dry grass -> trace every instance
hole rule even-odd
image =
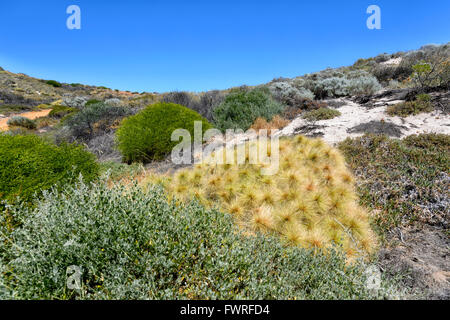
[[[251,128],[257,131],[260,130],[274,130],[281,129],[288,125],[289,121],[278,115],[277,115],[273,117],[273,119],[269,122],[267,122],[267,120],[263,118],[257,118]]]
[[[309,139],[302,136],[280,139],[280,160],[278,173],[271,176],[261,175],[262,164],[222,165],[199,164],[192,168],[177,171],[173,176],[151,175],[143,183],[161,183],[171,195],[182,200],[188,200],[194,197],[208,207],[217,207],[233,215],[237,224],[249,234],[259,231],[280,235],[284,239],[294,244],[304,247],[325,248],[334,243],[341,245],[350,258],[362,252],[372,252],[377,242],[370,227],[367,212],[357,204],[353,177],[347,169],[340,152],[318,139]],[[256,142],[247,142],[246,151],[252,144],[259,146]],[[225,154],[231,150],[225,150]]]

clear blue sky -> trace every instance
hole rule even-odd
[[[410,50],[429,43],[445,43],[450,41],[450,0],[410,0],[286,1],[282,0],[170,1],[64,0],[14,1],[2,0],[0,4],[0,66],[13,72],[20,72],[37,77],[71,83],[76,82],[133,91],[156,91],[161,92],[173,90],[201,91],[212,89],[222,89],[243,84],[254,85],[269,81],[275,77],[292,77],[326,68],[352,64],[357,58],[374,56],[380,53]],[[76,3],[81,9],[81,30],[68,30],[66,26],[66,7]],[[382,30],[368,30],[366,8],[372,4],[379,5],[382,15]]]

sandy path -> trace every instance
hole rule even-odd
[[[15,114],[15,116],[19,115],[30,119],[32,120],[38,118],[47,116],[51,111],[51,109],[45,109],[47,110],[35,111],[28,112],[17,114]],[[5,118],[0,118],[0,130],[7,130],[8,128],[7,122],[12,116]]]

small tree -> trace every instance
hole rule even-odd
[[[416,64],[412,67],[413,73],[411,76],[413,81],[415,85],[420,91],[424,91],[428,88],[437,86],[448,85],[450,80],[450,61],[449,52],[446,46],[432,55],[425,60],[423,60]]]

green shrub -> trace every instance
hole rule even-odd
[[[73,113],[68,116],[67,115],[62,123],[69,128],[70,134],[69,140],[73,138],[85,141],[92,139],[96,133],[104,134],[110,127],[124,117],[130,114],[131,110],[125,107],[119,106],[114,106],[103,103],[97,103],[86,106],[77,113]]]
[[[11,114],[24,112],[26,111],[30,111],[34,109],[35,108],[30,106],[24,105],[8,105],[4,104],[6,105],[0,105],[0,114],[6,115]]]
[[[78,109],[70,107],[59,105],[55,105],[57,106],[53,106],[52,109],[49,114],[49,117],[53,118],[60,119],[70,114],[78,112]]]
[[[36,123],[35,121],[22,116],[14,116],[7,120],[8,127],[9,126],[14,126],[23,127],[29,129],[35,129],[36,127]]]
[[[87,101],[85,105],[85,107],[90,105],[99,103],[102,101],[95,99],[91,99]]]
[[[169,103],[157,103],[149,106],[137,114],[129,117],[123,120],[116,134],[118,139],[118,148],[121,152],[125,161],[130,162],[138,161],[141,162],[147,162],[156,159],[161,159],[169,153],[179,142],[175,141],[171,141],[172,132],[177,129],[185,129],[189,131],[193,140],[194,124],[195,121],[201,121],[203,133],[212,126],[202,117],[196,112],[180,105]]]
[[[14,135],[0,134],[0,199],[14,201],[17,195],[26,201],[32,200],[33,194],[49,188],[55,184],[61,184],[74,181],[81,172],[86,180],[90,181],[97,177],[98,173],[98,166],[95,161],[95,157],[86,151],[81,146],[67,145],[57,146],[47,142],[41,138],[34,135]]]
[[[273,99],[270,92],[267,88],[248,91],[243,89],[235,90],[225,97],[225,101],[213,110],[213,116],[215,124],[220,130],[224,131],[227,129],[241,129],[245,131],[250,128],[257,118],[263,118],[270,122],[274,115],[281,113],[284,109],[284,107]]]
[[[327,120],[332,119],[341,115],[341,114],[338,110],[332,109],[325,107],[321,107],[320,109],[314,110],[308,112],[303,115],[303,118],[309,120],[307,121],[312,121]]]
[[[411,115],[415,115],[426,112],[431,112],[434,110],[433,106],[431,102],[431,97],[427,94],[420,94],[416,96],[416,101],[410,101],[404,102],[390,106],[386,109],[387,114],[391,116],[395,116],[406,117]]]
[[[63,192],[54,191],[46,194],[33,211],[20,206],[11,207],[10,214],[22,224],[11,232],[5,227],[6,221],[0,216],[0,272],[0,294],[0,298],[19,299],[364,299],[389,297],[388,284],[383,280],[379,291],[369,290],[366,285],[367,275],[364,264],[348,264],[342,254],[335,249],[327,253],[283,245],[277,239],[260,236],[243,237],[234,227],[230,216],[214,210],[206,210],[197,203],[183,204],[168,203],[166,197],[159,188],[143,191],[135,186],[124,187],[116,185],[110,188],[103,184],[91,186],[80,184],[76,187],[69,187]],[[76,275],[79,270],[79,290],[68,288],[67,283],[74,283],[67,277]]]
[[[47,84],[52,86],[55,87],[61,87],[62,85],[62,84],[54,80],[49,80],[45,82],[47,83]]]

